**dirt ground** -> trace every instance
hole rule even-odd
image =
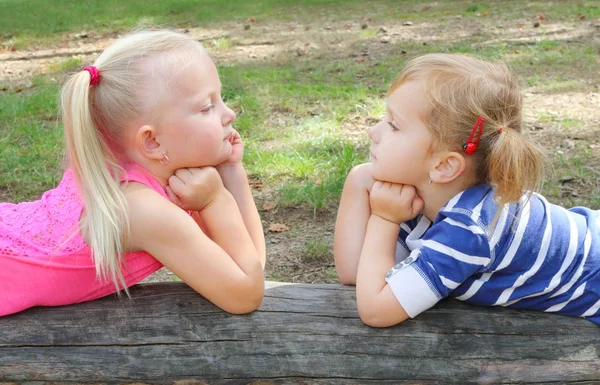
[[[378,24],[369,19],[347,22],[316,23],[312,24],[250,22],[235,24],[227,24],[209,29],[197,28],[187,30],[189,34],[203,43],[218,64],[270,61],[293,58],[300,60],[326,55],[331,58],[362,57],[370,61],[375,61],[396,46],[408,43],[431,44],[473,37],[478,46],[510,42],[526,45],[544,39],[564,41],[587,41],[598,48],[600,25],[597,21],[587,21],[569,24],[546,22],[543,30],[532,28],[530,21],[500,20],[495,21],[466,18],[460,21],[461,28],[456,28],[458,16],[453,16],[442,22],[423,22],[388,24]],[[336,211],[334,207],[314,212],[311,208],[295,207],[272,207],[273,193],[256,187],[254,193],[263,221],[267,246],[267,277],[293,282],[329,283],[337,281],[333,268],[333,255],[331,251],[314,256],[306,255],[306,243],[317,240],[332,245]],[[590,82],[587,92],[541,93],[534,87],[525,89],[524,126],[552,152],[567,153],[586,147],[592,149],[592,158],[600,161],[600,91],[597,80],[581,79]],[[40,47],[23,51],[12,51],[9,46],[0,51],[0,83],[10,87],[29,87],[33,75],[45,73],[58,63],[70,57],[77,57],[88,64],[117,37],[113,34],[101,36],[89,31],[66,35],[55,47]],[[360,119],[342,124],[353,135],[367,128],[369,120]],[[561,117],[580,120],[584,123],[574,134],[560,125]],[[170,272],[162,269],[147,280],[154,281],[175,279]],[[289,231],[274,232],[266,230],[274,223],[287,225]],[[586,189],[600,187],[596,183],[583,185],[578,194],[585,194]],[[378,32],[366,39],[362,33],[367,28]],[[553,120],[540,121],[540,116],[551,116]],[[490,38],[482,42],[482,31]],[[600,176],[595,165],[595,176]]]

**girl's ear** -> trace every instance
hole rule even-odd
[[[437,161],[430,171],[429,176],[432,181],[437,184],[449,183],[462,175],[466,167],[466,160],[464,156],[457,152],[449,152],[442,155]]]
[[[161,144],[156,134],[156,131],[154,127],[149,125],[144,125],[137,129],[135,140],[136,146],[141,154],[145,157],[149,159],[156,160],[160,160],[164,158],[164,154],[166,154],[166,149]]]

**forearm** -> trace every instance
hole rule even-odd
[[[409,317],[395,297],[390,287],[385,280],[386,273],[395,265],[395,252],[396,240],[399,229],[399,225],[385,220],[375,215],[371,215],[367,227],[367,231],[363,248],[361,255],[357,277],[357,304],[360,317],[365,324],[375,327],[387,327],[400,323]]]
[[[369,193],[366,185],[362,183],[356,169],[352,169],[345,183],[338,211],[334,236],[334,257],[336,270],[339,278],[342,283],[348,285],[355,285],[360,256],[367,228],[367,223],[371,214],[369,202]]]
[[[385,276],[395,263],[395,255],[396,241],[399,231],[400,225],[385,220],[375,215],[371,215],[368,221],[364,243],[360,258],[357,277],[357,300],[367,302],[374,299],[382,290],[386,286]]]
[[[245,225],[235,200],[230,192],[226,192],[222,194],[211,204],[198,213],[208,232],[211,239],[225,251],[240,268],[244,273],[253,277],[259,274],[262,279],[262,260]]]
[[[260,258],[261,264],[264,270],[266,255],[264,234],[260,217],[250,189],[246,171],[241,163],[233,163],[231,164],[224,164],[217,167],[225,187],[232,195],[236,202],[244,224],[250,236]]]

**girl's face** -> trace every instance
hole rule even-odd
[[[175,80],[170,83],[168,94],[154,113],[158,118],[157,140],[166,147],[170,166],[174,168],[187,167],[216,166],[230,157],[232,149],[229,139],[232,132],[231,123],[235,120],[236,116],[232,110],[226,106],[221,97],[221,83],[215,65],[207,54],[197,54],[195,60],[187,66]]]
[[[425,185],[429,179],[429,168],[428,155],[433,138],[421,118],[427,107],[425,96],[420,82],[407,81],[391,93],[387,101],[387,111],[385,119],[371,128],[368,133],[372,141],[371,148],[372,175],[375,179],[395,183],[412,185],[418,188]]]

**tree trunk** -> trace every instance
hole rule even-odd
[[[230,315],[220,310],[182,283],[140,284],[131,289],[131,299],[112,296],[86,303],[56,308],[36,308],[17,314],[0,318],[0,382],[59,383],[111,383],[244,384],[251,382],[265,384],[422,384],[563,383],[600,384],[600,327],[587,320],[539,312],[469,306],[453,300],[445,300],[416,318],[391,328],[377,329],[363,325],[357,314],[354,288],[334,285],[285,284],[268,282],[263,304],[256,312],[246,315]]]

